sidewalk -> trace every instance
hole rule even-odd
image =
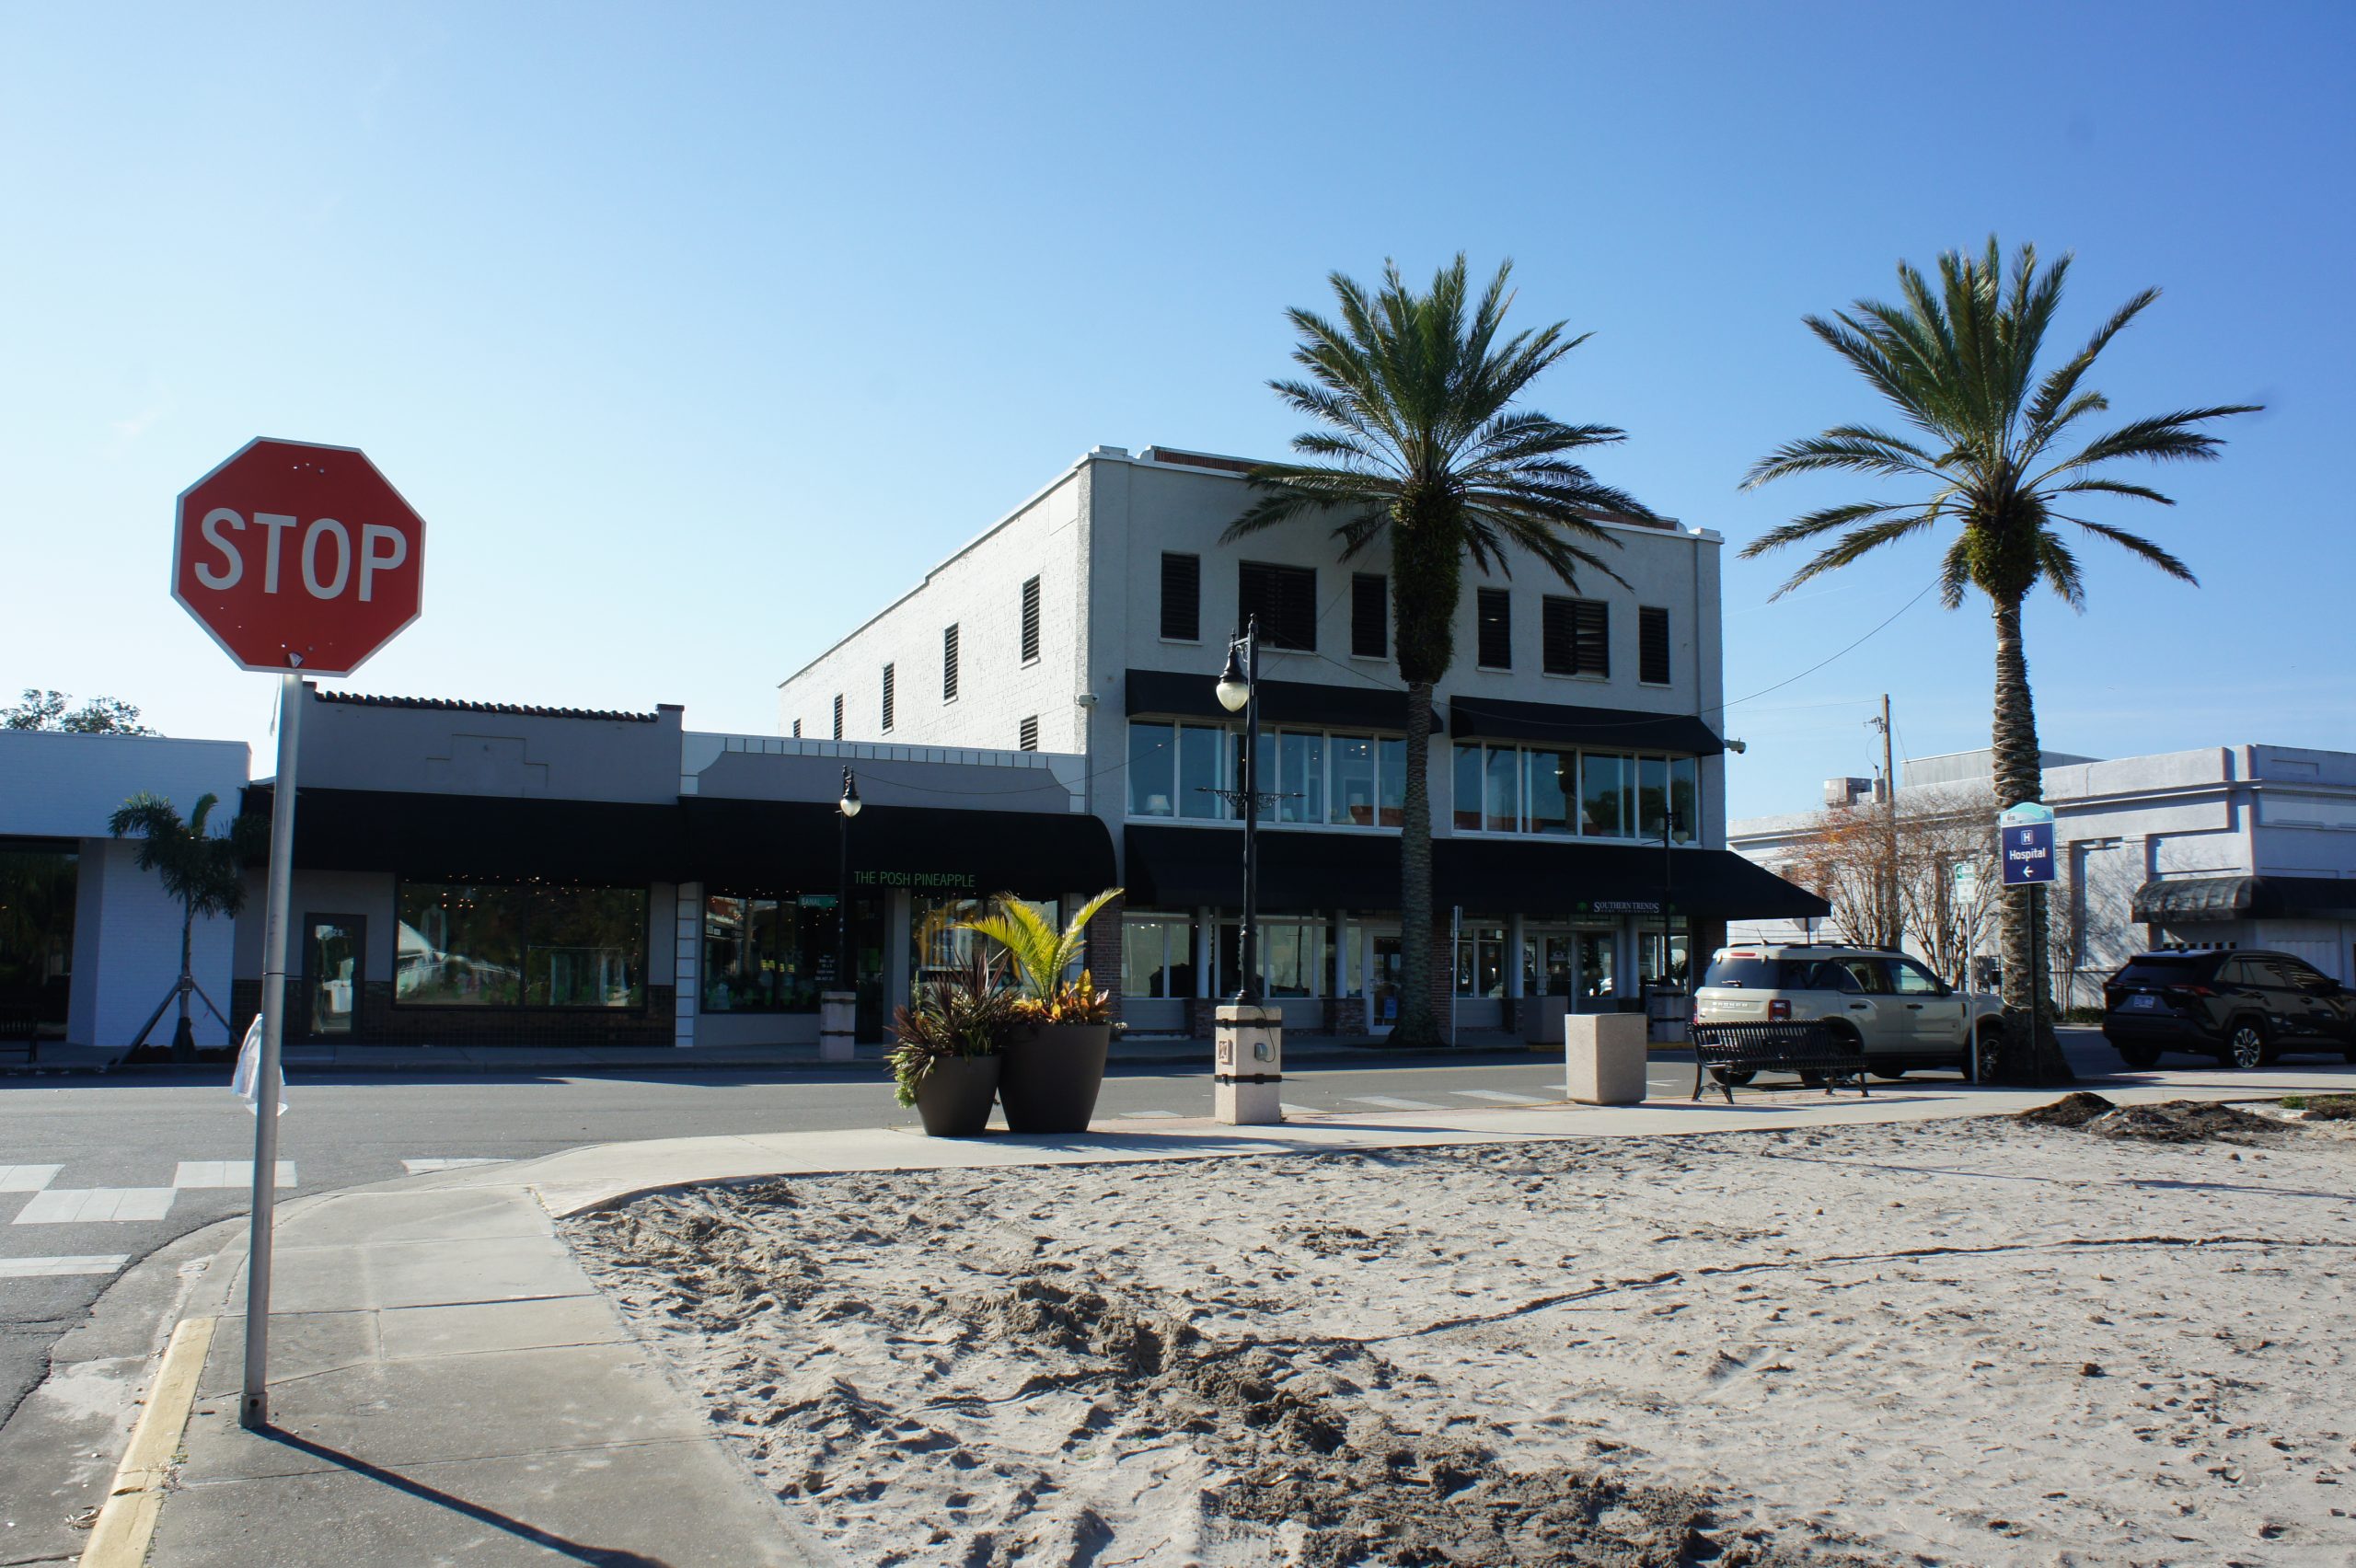
[[[149,1561],[159,1568],[573,1562],[644,1568],[825,1562],[777,1501],[761,1491],[554,1236],[552,1220],[668,1186],[777,1175],[1155,1161],[1563,1138],[1649,1136],[1918,1121],[2018,1112],[2056,1094],[1926,1082],[1894,1085],[1864,1098],[1798,1090],[1738,1094],[1736,1105],[1676,1100],[1621,1108],[1569,1106],[1324,1115],[1262,1128],[1170,1120],[1111,1122],[1085,1136],[940,1140],[895,1130],[687,1138],[595,1146],[506,1165],[455,1170],[287,1204],[280,1212],[272,1343],[271,1412],[282,1431],[258,1436],[237,1426],[243,1311],[243,1240],[221,1254],[187,1313],[216,1320],[171,1490],[149,1493],[162,1505]],[[2181,1072],[2084,1083],[2119,1101],[2260,1098],[2356,1089],[2356,1069],[2316,1065],[2255,1073]]]

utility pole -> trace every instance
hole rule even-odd
[[[1882,746],[1881,774],[1885,799],[1885,844],[1883,886],[1884,946],[1893,951],[1900,950],[1904,931],[1900,907],[1899,842],[1889,696],[1886,693],[1881,696],[1881,710],[1878,719],[1865,721],[1880,731]]]

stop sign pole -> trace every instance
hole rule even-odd
[[[255,1084],[256,1126],[240,1423],[250,1429],[268,1425],[267,1358],[283,1046],[289,977],[291,887],[304,675],[346,675],[419,616],[425,524],[359,449],[258,438],[182,492],[176,508],[173,594],[241,668],[278,674],[281,690],[261,977],[261,1034]]]

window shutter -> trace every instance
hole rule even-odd
[[[1667,685],[1671,683],[1671,663],[1669,610],[1661,607],[1644,606],[1639,608],[1639,679],[1644,684]]]
[[[1164,639],[1189,642],[1199,640],[1200,557],[1193,554],[1165,553],[1161,556],[1161,636]]]
[[[1038,719],[1035,715],[1023,718],[1019,724],[1018,749],[1026,752],[1036,752],[1038,748]]]
[[[1314,651],[1317,606],[1316,570],[1254,562],[1239,563],[1239,622],[1256,621],[1261,634],[1271,648]]]
[[[1387,580],[1382,574],[1357,573],[1353,576],[1352,625],[1352,653],[1356,656],[1380,659],[1388,656]]]
[[[839,741],[843,739],[844,728],[844,697],[838,693],[833,698],[833,739]]]
[[[1609,606],[1604,601],[1574,601],[1574,624],[1575,674],[1608,676],[1611,671],[1609,640]]]
[[[1040,657],[1040,601],[1041,579],[1035,576],[1023,582],[1021,593],[1021,659],[1025,664]]]
[[[882,730],[888,733],[894,727],[895,666],[888,662],[883,666],[881,711]]]
[[[959,626],[953,623],[943,630],[943,666],[942,697],[944,702],[956,700],[958,695],[959,674]]]
[[[791,722],[791,736],[798,739],[803,737],[803,721],[797,718]]]
[[[1483,588],[1476,590],[1477,662],[1481,667],[1496,669],[1511,669],[1510,595],[1508,590]]]

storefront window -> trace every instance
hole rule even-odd
[[[1663,962],[1665,934],[1657,924],[1648,928],[1641,928],[1636,933],[1642,982],[1648,986],[1663,982],[1682,987],[1689,974],[1688,939],[1684,921],[1673,921],[1666,936],[1666,966]]]
[[[1304,997],[1326,995],[1331,976],[1330,927],[1322,921],[1274,919],[1260,922],[1258,929],[1262,995],[1268,997]],[[1237,990],[1241,973],[1240,928],[1236,923],[1221,924],[1218,988],[1223,994]]]
[[[1668,764],[1665,758],[1649,756],[1639,759],[1637,767],[1637,785],[1639,836],[1656,840],[1662,836],[1666,824]]]
[[[1577,932],[1578,956],[1577,990],[1580,997],[1590,999],[1609,998],[1615,996],[1615,938],[1612,930],[1601,929]]]
[[[1179,729],[1177,795],[1178,814],[1184,818],[1218,819],[1230,814],[1222,798],[1216,791],[1229,785],[1222,776],[1223,730],[1183,724]]]
[[[834,897],[789,894],[763,895],[714,892],[705,898],[702,1007],[711,1012],[815,1012],[818,1007],[817,968],[831,951],[835,937]]]
[[[399,1003],[446,1007],[633,1008],[643,1005],[648,896],[643,889],[564,889],[479,884],[403,882],[398,889],[395,998]]]
[[[1520,825],[1519,802],[1520,755],[1517,750],[1492,748],[1486,754],[1484,807],[1484,825],[1491,832],[1517,832]]]
[[[1455,983],[1457,996],[1463,997],[1502,997],[1505,994],[1505,927],[1468,925],[1461,927],[1457,946]]]
[[[1690,845],[1697,840],[1700,826],[1698,812],[1698,759],[1687,755],[1670,759],[1670,794],[1673,821],[1683,824],[1673,833],[1673,842]]]
[[[1128,728],[1128,814],[1140,817],[1169,817],[1175,814],[1172,795],[1175,776],[1176,728],[1172,723],[1132,722]]]
[[[984,902],[964,895],[918,894],[911,895],[910,918],[911,984],[918,985],[968,963],[978,943],[995,951],[996,945],[962,927],[987,911]]]
[[[1527,827],[1530,833],[1559,836],[1573,833],[1569,801],[1576,788],[1577,754],[1566,751],[1532,750],[1524,754],[1527,763]]]
[[[1617,755],[1587,753],[1581,756],[1581,832],[1588,836],[1621,837],[1628,835],[1632,816],[1627,797],[1631,759]]]
[[[1454,749],[1453,798],[1454,801],[1453,823],[1458,831],[1479,831],[1483,826],[1483,795],[1484,775],[1481,746],[1459,744]]]
[[[1277,820],[1289,823],[1321,823],[1324,821],[1325,769],[1326,739],[1322,733],[1287,731],[1278,736],[1279,769],[1276,789],[1281,793],[1277,805]]]
[[[1144,997],[1184,997],[1195,995],[1191,922],[1180,917],[1131,916],[1124,918],[1122,992],[1127,996]]]
[[[1581,753],[1557,748],[1486,747],[1464,743],[1454,747],[1452,818],[1456,831],[1657,839],[1662,829],[1664,803],[1672,800],[1686,813],[1686,825],[1673,842],[1697,841],[1698,761],[1692,757],[1638,756],[1611,753]]]
[[[1338,825],[1374,826],[1376,822],[1376,781],[1375,742],[1369,737],[1336,736],[1330,742],[1332,783],[1329,821]]]
[[[67,1021],[79,864],[75,852],[40,849],[0,850],[0,1008],[30,1020],[39,1035],[62,1037]]]
[[[1396,828],[1403,824],[1404,813],[1403,803],[1407,782],[1406,741],[1386,738],[1378,742],[1380,767],[1380,805],[1379,826]]]

